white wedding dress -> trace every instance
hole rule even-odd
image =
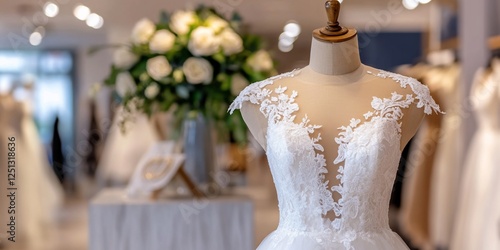
[[[328,171],[320,136],[311,136],[321,126],[309,124],[309,120],[306,116],[297,123],[294,114],[300,108],[295,101],[301,94],[275,84],[281,79],[299,74],[299,70],[283,74],[251,85],[244,89],[230,107],[230,112],[242,107],[243,102],[249,102],[260,105],[260,111],[268,120],[266,152],[278,195],[280,218],[278,228],[264,239],[257,250],[331,250],[336,249],[391,250],[409,249],[400,237],[390,229],[388,221],[389,201],[401,153],[400,146],[402,110],[415,103],[418,108],[424,108],[425,114],[431,114],[433,110],[439,113],[439,107],[430,96],[429,89],[414,79],[383,71],[376,73],[366,72],[382,78],[391,78],[403,88],[411,87],[414,94],[402,95],[395,92],[388,98],[373,97],[371,102],[372,108],[364,116],[364,120],[353,118],[350,123],[340,128],[340,132],[336,138],[324,138],[328,140],[335,140],[339,147],[338,154],[334,164],[340,164],[337,177],[341,183],[329,189],[324,174]],[[333,210],[337,218],[332,221],[324,216]],[[339,194],[342,198],[334,200],[333,193]]]
[[[15,137],[16,175],[15,187],[17,187],[16,208],[16,217],[18,241],[33,245],[43,245],[49,228],[55,225],[59,209],[62,205],[64,197],[63,190],[56,176],[52,170],[41,142],[28,103],[17,101],[9,95],[0,95],[0,139],[2,143],[0,147],[0,177],[1,197],[0,220],[2,227],[0,238],[4,238],[6,221],[8,215],[6,210],[8,201],[6,196],[8,191],[6,157],[8,152],[7,143],[7,137]]]
[[[471,92],[471,99],[475,112],[478,128],[470,144],[462,176],[458,210],[455,219],[455,229],[450,250],[496,250],[500,249],[500,164],[500,64],[500,60],[493,60],[493,72],[487,74],[484,69],[478,70]]]

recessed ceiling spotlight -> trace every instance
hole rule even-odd
[[[278,47],[280,51],[285,53],[289,52],[294,48],[293,43],[291,44],[286,44],[282,42],[284,40],[282,40],[278,43]]]
[[[101,16],[97,16],[99,17],[98,22],[97,22],[92,26],[91,27],[95,29],[99,29],[103,26],[104,22],[103,18]]]
[[[34,46],[38,46],[41,42],[43,37],[42,36],[39,32],[36,31],[34,32],[30,35],[29,40],[30,44]]]
[[[51,2],[47,2],[44,6],[44,14],[48,17],[56,17],[59,12],[59,8],[56,4]]]
[[[95,29],[99,29],[103,26],[104,22],[103,18],[99,15],[95,13],[93,13],[89,15],[86,21],[86,24],[90,27],[91,27]]]
[[[73,13],[76,18],[83,21],[87,19],[91,13],[90,9],[86,6],[82,5],[79,5],[75,7]]]
[[[412,10],[418,7],[419,3],[419,1],[417,0],[403,0],[403,2],[402,3],[405,8],[409,10]]]
[[[282,33],[281,33],[279,37],[279,41],[285,44],[289,44],[290,45],[294,43],[296,39],[293,37],[288,36],[288,34],[284,32]]]
[[[296,37],[301,33],[301,29],[300,25],[296,22],[294,21],[292,21],[288,23],[284,26],[284,32],[288,35],[286,36],[292,37]]]

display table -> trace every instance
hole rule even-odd
[[[248,250],[253,249],[253,203],[248,197],[240,195],[228,195],[202,200],[196,200],[191,198],[153,201],[149,200],[131,200],[125,196],[125,191],[121,189],[104,189],[91,201],[89,216],[90,223],[89,242],[90,250],[233,250]]]

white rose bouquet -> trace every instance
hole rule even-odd
[[[116,96],[122,103],[124,107],[134,106],[134,108],[150,115],[156,112],[167,111],[174,107],[177,125],[181,124],[188,112],[200,112],[207,118],[218,123],[217,127],[229,131],[235,142],[246,143],[246,127],[240,115],[229,116],[226,112],[230,104],[243,88],[250,83],[262,80],[276,74],[274,62],[268,52],[262,48],[263,44],[260,37],[248,34],[242,35],[238,28],[241,24],[241,19],[237,13],[229,20],[218,14],[214,9],[200,7],[193,11],[177,11],[171,15],[163,13],[158,24],[146,18],[139,21],[133,29],[130,42],[116,50],[110,74],[105,81],[106,85],[115,86]]]

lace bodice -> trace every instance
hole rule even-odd
[[[373,97],[371,102],[372,110],[368,110],[363,119],[351,119],[349,124],[340,127],[337,138],[323,138],[314,131],[322,126],[311,123],[307,116],[299,118],[294,114],[300,108],[295,101],[300,94],[285,87],[274,85],[279,79],[298,75],[301,70],[296,70],[251,85],[244,89],[230,107],[230,112],[242,107],[243,102],[249,102],[260,106],[260,111],[268,120],[266,152],[277,191],[280,211],[280,221],[277,231],[284,231],[281,237],[288,237],[292,235],[300,235],[309,237],[322,247],[329,246],[333,243],[342,244],[347,250],[352,248],[352,242],[361,237],[366,237],[381,230],[389,230],[388,221],[389,200],[400,156],[401,119],[404,110],[414,103],[427,114],[440,111],[438,106],[430,96],[428,88],[414,79],[383,71],[376,73],[366,72],[379,77],[392,79],[403,88],[411,87],[414,94],[402,95],[394,92],[390,98]],[[337,176],[339,184],[329,188],[325,175],[328,171],[328,167],[323,152],[322,140],[334,140],[338,145],[338,154],[333,164],[339,165]],[[324,216],[333,210],[337,218],[332,221]],[[338,193],[341,198],[335,201],[333,193]],[[285,249],[280,245],[279,249]]]

